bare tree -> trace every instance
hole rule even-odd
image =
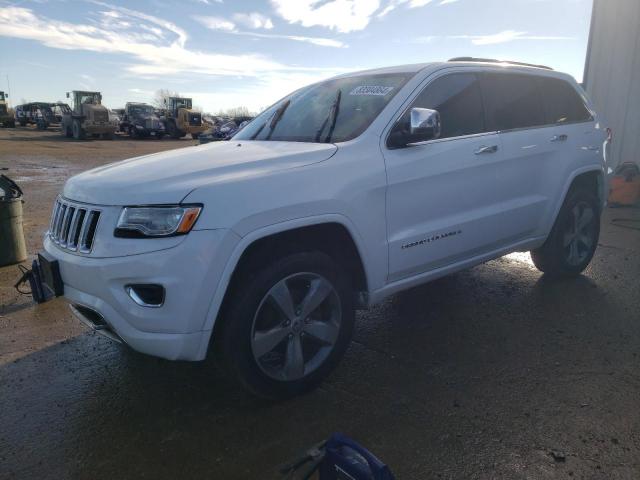
[[[238,106],[238,107],[226,109],[227,110],[221,110],[216,113],[217,116],[224,117],[234,117],[232,118],[241,117],[247,117],[254,116],[249,110],[247,106]]]
[[[166,89],[160,89],[155,92],[152,103],[155,107],[160,109],[165,107],[166,100],[170,97],[180,97],[180,93]]]

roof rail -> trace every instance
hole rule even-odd
[[[457,57],[447,60],[450,62],[471,62],[494,63],[506,63],[514,65],[525,66],[540,68],[549,70],[553,70],[552,68],[544,65],[540,65],[521,62],[504,60],[490,59],[486,58],[466,57]]]

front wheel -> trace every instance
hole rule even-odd
[[[538,249],[531,251],[531,257],[536,267],[547,275],[554,276],[574,276],[580,274],[589,264],[596,250],[599,238],[600,226],[600,205],[596,196],[586,188],[576,187],[570,191],[561,209],[551,232],[543,246]]]
[[[334,369],[348,347],[354,325],[354,311],[349,276],[332,258],[321,252],[306,252],[288,255],[253,273],[248,273],[236,284],[228,305],[223,313],[222,324],[217,341],[226,364],[243,386],[256,395],[266,398],[283,398],[301,394],[314,388]]]
[[[85,130],[83,129],[81,124],[79,120],[73,120],[72,127],[73,138],[76,140],[82,140],[85,138],[86,134]]]

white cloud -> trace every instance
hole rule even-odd
[[[298,23],[305,27],[324,26],[345,33],[362,30],[369,24],[371,18],[380,6],[380,0],[331,0],[322,2],[321,0],[271,0],[277,14],[291,24]]]
[[[52,48],[71,50],[81,50],[126,55],[136,61],[124,69],[131,74],[148,77],[182,73],[227,76],[244,76],[257,77],[267,73],[279,72],[282,76],[293,72],[313,72],[321,69],[288,66],[260,55],[248,53],[231,55],[194,50],[184,47],[188,37],[185,31],[165,20],[143,13],[98,2],[93,2],[109,8],[109,14],[102,13],[101,18],[109,18],[108,22],[95,24],[63,22],[39,15],[29,9],[21,7],[5,7],[0,9],[0,36],[33,40]],[[130,20],[131,27],[106,27],[113,18]],[[139,27],[144,22],[149,29],[144,31]],[[159,34],[153,33],[154,27],[162,30]]]
[[[234,23],[226,19],[221,17],[207,16],[194,16],[193,18],[208,28],[212,30],[235,31],[236,27]]]
[[[193,16],[194,20],[198,21],[208,28],[214,30],[218,30],[237,35],[257,38],[274,39],[281,39],[308,43],[326,47],[342,48],[347,46],[344,42],[334,39],[319,37],[314,37],[295,35],[287,35],[271,33],[264,33],[244,31],[237,30],[235,23],[220,17],[211,17]]]
[[[441,6],[458,2],[460,0],[441,0],[441,2],[437,5]]]
[[[252,37],[270,39],[282,39],[303,42],[325,47],[344,48],[348,46],[345,43],[338,40],[320,37],[312,37],[293,35],[271,34],[252,32],[230,32],[239,35],[250,36]]]
[[[474,45],[492,45],[512,42],[513,41],[527,40],[542,41],[552,41],[573,40],[573,37],[559,36],[543,36],[527,35],[527,32],[516,31],[512,30],[505,30],[495,34],[483,35],[452,35],[447,38],[466,39],[470,39]]]
[[[405,6],[409,8],[417,8],[425,6],[432,2],[434,0],[389,0],[388,4],[377,14],[377,18],[382,18],[392,11],[401,6]],[[451,0],[456,1],[458,0]]]
[[[237,13],[233,15],[233,19],[238,23],[243,25],[248,28],[257,29],[272,29],[273,25],[272,21],[267,17],[261,14],[256,12],[252,12],[247,14]]]

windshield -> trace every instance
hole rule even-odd
[[[133,105],[129,107],[129,109],[130,115],[134,115],[135,116],[140,115],[144,115],[149,116],[154,114],[154,108],[150,105]]]
[[[78,93],[78,103],[83,104],[100,104],[100,95],[97,93],[85,92],[81,92],[83,93]]]
[[[5,101],[5,94],[4,92],[0,92],[0,101]]]
[[[182,108],[191,109],[192,105],[192,103],[191,99],[185,98],[176,98],[175,101],[175,108],[177,109]]]
[[[325,143],[351,140],[359,135],[369,126],[398,91],[414,73],[394,73],[395,74],[359,75],[329,80],[300,89],[276,103],[261,114],[232,138],[236,140],[263,140]]]

